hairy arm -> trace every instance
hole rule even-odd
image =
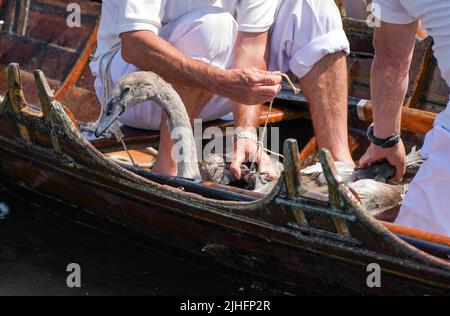
[[[121,34],[122,50],[122,56],[125,61],[136,66],[145,71],[153,71],[170,83],[199,88],[244,104],[252,104],[263,103],[272,100],[276,95],[282,79],[279,74],[260,71],[252,68],[225,70],[209,65],[191,58],[151,31],[135,31]]]
[[[376,52],[372,68],[371,81],[371,89],[373,105],[374,125],[374,136],[384,139],[400,133],[401,129],[401,110],[408,87],[409,77],[409,73],[415,42],[415,37],[417,29],[417,22],[406,25],[389,24],[383,22],[381,27],[375,30],[374,44]],[[361,161],[361,167],[367,167],[380,159],[387,159],[397,170],[395,178],[400,181],[405,172],[405,150],[402,142],[395,147],[390,149],[385,149],[372,145],[367,153]]]
[[[239,32],[233,55],[233,67],[239,69],[251,68],[263,71],[267,71],[268,67],[269,53],[269,32],[259,33],[251,33]],[[241,179],[241,165],[248,161],[256,161],[262,173],[266,173],[273,178],[277,178],[277,173],[274,169],[270,158],[264,153],[258,157],[258,145],[249,139],[238,139],[235,143],[233,161],[230,168],[237,179]],[[260,104],[248,105],[238,102],[234,102],[233,108],[236,130],[255,131],[259,125]]]
[[[268,47],[268,32],[260,33],[249,33],[239,32],[233,55],[233,68],[241,69],[250,68],[256,68],[265,71],[268,69],[269,50]],[[238,128],[254,130],[259,126],[258,121],[260,109],[260,104],[247,106],[241,103],[235,102],[233,105],[233,109],[235,120],[235,127]]]
[[[375,136],[382,138],[386,138],[396,134],[400,133],[401,110],[408,87],[409,77],[409,73],[415,42],[415,38],[417,27],[417,23],[406,25],[399,25],[383,23],[382,27],[376,29],[375,33],[374,44],[376,53],[375,58],[373,63],[371,79],[372,99],[374,106]]]

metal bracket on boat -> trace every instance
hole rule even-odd
[[[16,113],[20,113],[24,109],[27,107],[27,102],[26,102],[22,85],[22,81],[20,69],[19,64],[13,63],[8,66],[7,72],[8,70],[8,93],[7,95],[9,98],[12,110]]]
[[[362,206],[350,189],[345,184],[342,178],[338,173],[331,154],[327,149],[322,149],[319,155],[319,159],[322,165],[323,171],[328,184],[329,196],[329,202],[332,209],[339,212],[351,210],[357,208],[362,208]],[[334,221],[338,234],[349,239],[351,236],[346,220],[342,218],[334,217]]]
[[[56,100],[50,87],[42,72],[38,70],[35,73],[35,79],[42,110],[42,115],[37,115],[31,111],[25,98],[20,68],[18,64],[13,63],[8,66],[8,91],[5,99],[9,100],[9,108],[14,114],[12,120],[16,123],[22,140],[27,144],[31,143],[30,132],[35,124],[39,125],[41,131],[45,130],[51,141],[53,148],[56,152],[61,153],[61,149],[56,130],[52,117],[52,113],[58,105]],[[6,111],[6,102],[4,102],[4,106]],[[64,107],[58,106],[62,109]]]
[[[301,187],[301,163],[297,141],[292,138],[284,142],[284,164],[285,168],[280,195],[276,199],[276,203],[281,206],[286,207],[291,213],[296,222],[288,222],[288,226],[304,234],[311,235],[322,238],[343,242],[349,245],[356,246],[362,244],[356,239],[352,238],[347,222],[355,222],[357,218],[355,213],[351,212],[353,205],[346,202],[346,200],[343,195],[347,192],[344,184],[337,174],[334,165],[328,152],[322,152],[324,168],[331,184],[330,190],[336,198],[328,203],[324,201],[320,203],[315,203],[314,199]],[[317,222],[315,215],[325,216],[334,222],[336,230],[331,232],[328,227],[323,226]]]
[[[284,152],[284,186],[285,192],[288,198],[293,199],[300,197],[302,189],[301,188],[301,164],[297,140],[293,139],[289,139],[284,142],[283,154]],[[304,212],[301,208],[295,208],[293,211],[297,224],[303,227],[308,227],[308,222],[306,216]]]
[[[53,93],[42,71],[36,70],[34,73],[36,83],[44,120],[50,125],[51,129],[49,136],[51,140],[54,150],[58,153],[62,153],[61,147],[59,141],[57,134],[54,130],[54,125],[52,117],[52,113],[55,107],[55,102],[57,102]]]
[[[34,73],[34,75],[37,87],[38,94],[41,104],[42,111],[45,119],[49,122],[51,120],[52,104],[55,99],[53,92],[50,87],[42,71],[36,70]]]
[[[8,66],[8,91],[5,100],[7,97],[10,103],[11,109],[14,113],[19,114],[27,108],[28,106],[24,95],[22,81],[19,64],[13,63]],[[28,130],[25,124],[17,123],[17,127],[22,138],[26,143],[30,143],[30,138]]]
[[[299,157],[298,142],[294,139],[289,139],[284,142],[284,146],[283,150],[284,154],[284,178],[286,193],[288,197],[293,198],[301,196],[301,186],[300,181],[301,173],[301,163]]]

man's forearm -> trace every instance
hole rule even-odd
[[[401,125],[401,110],[407,90],[409,78],[408,74],[395,74],[387,71],[375,61],[372,68],[371,81],[371,90],[373,105],[373,113],[375,126],[374,133],[378,138],[387,138],[400,133]]]
[[[267,102],[273,100],[279,90],[282,79],[279,73],[270,73],[249,67],[227,70],[212,66],[192,58],[152,32],[148,31],[135,31],[121,34],[122,48],[122,57],[128,63],[132,64],[145,71],[153,71],[170,83],[182,86],[191,87],[205,90],[213,94],[225,97],[237,102],[250,105]]]
[[[409,70],[413,54],[417,24],[401,25],[389,24],[383,22],[382,27],[375,30],[374,44],[375,48],[375,56],[372,68],[371,81],[371,93],[373,102],[374,120],[375,124],[374,133],[376,137],[384,139],[400,133],[401,125],[401,110],[408,87],[409,77]]]
[[[125,33],[121,35],[122,45],[122,56],[125,61],[136,66],[142,70],[155,72],[170,83],[191,87],[196,87],[216,93],[217,87],[217,83],[223,75],[223,71],[219,68],[211,66],[202,62],[193,59],[169,43],[152,32],[148,31],[140,31],[136,32]]]
[[[238,36],[233,56],[233,68],[257,68],[263,70],[268,70],[268,33],[258,33],[260,34],[244,33],[240,32]],[[235,126],[240,129],[250,130],[258,128],[259,123],[260,105],[246,105],[239,103],[233,103],[233,110],[235,121]]]

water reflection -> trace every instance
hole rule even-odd
[[[46,206],[40,206],[3,191],[0,185],[0,297],[6,295],[187,295],[270,295],[274,291],[263,289],[257,284],[253,287],[254,280],[243,282],[230,279],[222,274],[220,269],[215,270],[214,267],[203,267],[153,248],[151,244],[146,247],[117,235],[109,234],[76,224],[56,215]],[[66,282],[67,275],[66,271],[68,263],[78,263],[82,268],[82,289],[68,289]]]
[[[10,209],[9,209],[8,205],[4,204],[6,203],[0,202],[0,220],[1,220],[5,219],[8,214],[10,213]]]

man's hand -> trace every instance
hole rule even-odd
[[[236,179],[241,180],[241,165],[247,162],[255,162],[257,163],[262,174],[267,174],[270,178],[275,179],[279,177],[278,173],[273,164],[269,156],[264,152],[259,156],[258,145],[254,141],[247,139],[242,138],[235,141],[233,161],[230,167],[231,171],[236,178]]]
[[[374,39],[375,57],[372,67],[371,80],[371,92],[373,104],[374,128],[374,136],[383,139],[400,133],[402,107],[408,87],[408,75],[413,54],[418,23],[416,22],[404,25],[400,24],[393,24],[382,22],[381,27],[375,29]],[[394,180],[400,181],[404,176],[406,169],[406,156],[403,142],[401,142],[394,147],[389,149],[381,148],[372,144],[367,152],[360,161],[360,167],[365,168],[369,167],[374,163],[383,159],[387,159],[389,163],[395,167],[396,171]]]
[[[225,96],[233,101],[233,110],[236,130],[255,132],[259,124],[260,104],[273,101],[281,89],[282,77],[281,72],[274,72],[264,71],[268,68],[269,56],[269,32],[257,33],[251,33],[239,32],[236,42],[233,54],[233,69],[229,70],[225,70],[217,87],[218,93]],[[278,178],[278,173],[268,155],[264,153],[260,153],[258,146],[255,140],[243,138],[235,140],[234,149],[234,155],[231,170],[235,177],[239,180],[241,179],[241,165],[247,162],[257,162],[261,172],[274,179]]]
[[[274,99],[281,89],[282,77],[280,72],[273,72],[265,71],[255,68],[248,69],[238,69],[226,70],[224,76],[218,80],[216,89],[219,95],[225,96],[233,101],[240,104],[251,105],[261,104],[272,101]]]
[[[382,148],[372,144],[371,145],[365,155],[361,158],[360,163],[360,167],[365,169],[370,167],[373,164],[381,160],[386,159],[389,163],[395,167],[396,171],[394,178],[395,181],[402,181],[404,175],[406,171],[406,154],[404,145],[401,140],[395,147],[387,149]]]

